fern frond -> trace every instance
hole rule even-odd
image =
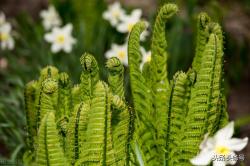
[[[61,73],[59,76],[59,90],[58,104],[59,106],[57,114],[56,112],[56,117],[57,115],[59,119],[60,118],[65,117],[63,116],[69,117],[71,116],[72,110],[71,110],[73,106],[72,100],[72,96],[71,92],[72,84],[67,73]]]
[[[86,140],[86,135],[88,116],[90,111],[90,107],[89,102],[86,101],[86,103],[82,103],[77,105],[73,114],[70,119],[67,130],[66,147],[66,153],[71,164],[72,165],[74,165],[76,161],[77,160],[82,157],[84,150],[83,146]]]
[[[213,81],[215,78],[220,76],[216,75],[215,76],[216,58],[219,58],[221,50],[219,46],[220,42],[217,36],[214,33],[210,34],[208,43],[206,45],[202,58],[201,64],[202,68],[197,72],[197,80],[193,87],[191,91],[191,98],[189,104],[189,109],[188,114],[186,118],[185,127],[184,131],[185,131],[180,150],[182,152],[181,163],[185,165],[190,165],[189,160],[191,158],[198,152],[198,147],[204,135],[207,131],[208,124],[204,122],[207,122],[209,116],[217,116],[216,110],[211,109],[216,104],[212,102],[213,96]]]
[[[71,90],[72,98],[72,102],[73,106],[75,106],[79,104],[80,104],[81,100],[81,91],[80,86],[81,85],[77,84],[76,85],[75,84]]]
[[[58,80],[59,72],[58,74],[58,69],[52,66],[48,66],[44,68],[43,68],[40,73],[40,76],[38,82],[38,88],[36,92],[36,96],[35,103],[37,111],[37,116],[36,120],[38,124],[37,123],[37,128],[38,130],[39,123],[41,120],[42,119],[38,116],[40,116],[41,104],[42,91],[43,85],[42,85],[45,80],[49,78],[53,78],[54,80]]]
[[[223,37],[221,27],[216,23],[211,23],[210,27],[213,34],[214,33],[217,37],[217,45],[215,57],[216,58],[214,66],[212,83],[211,90],[212,95],[211,98],[210,108],[208,111],[208,119],[207,123],[208,125],[207,132],[211,133],[211,134],[215,133],[218,129],[222,114],[225,114],[226,110],[225,109],[225,98],[224,90],[224,86],[223,73],[224,75],[223,68],[223,60],[224,62],[223,53]]]
[[[142,70],[142,74],[145,80],[146,83],[147,81],[148,86],[151,87],[152,85],[152,79],[150,78],[151,72],[151,67],[150,62],[146,62],[143,66]]]
[[[158,93],[157,89],[162,87],[166,89],[168,87],[167,70],[167,53],[166,48],[167,50],[167,45],[165,29],[165,25],[169,18],[170,18],[178,11],[178,7],[174,4],[165,4],[160,10],[156,18],[154,26],[152,41],[151,49],[152,53],[152,58],[151,62],[152,66],[152,77],[154,82],[153,85],[153,89],[154,93]]]
[[[94,57],[93,55],[86,53],[85,54],[81,56],[80,60],[83,70],[81,76],[81,81],[80,85],[81,93],[81,97],[83,101],[88,100],[90,100],[92,97],[94,88],[96,84],[99,80],[99,70],[97,62]]]
[[[138,22],[133,28],[131,32],[129,37],[128,48],[128,58],[130,69],[130,80],[132,93],[133,103],[135,111],[136,116],[135,123],[135,127],[133,144],[138,146],[141,155],[145,163],[149,165],[162,165],[162,161],[160,156],[164,156],[164,153],[157,148],[160,148],[156,145],[159,143],[155,140],[155,131],[156,126],[154,126],[154,119],[150,119],[153,115],[152,100],[151,91],[146,82],[140,70],[141,53],[140,52],[140,35],[145,28],[145,22]]]
[[[73,111],[73,107],[71,91],[71,82],[67,73],[60,73],[59,78],[58,101],[58,108],[56,111],[56,121],[57,125],[60,135],[60,141],[64,151],[65,152],[67,128],[67,124],[71,115],[71,114]]]
[[[37,134],[37,128],[36,117],[37,111],[35,106],[35,102],[36,92],[38,89],[38,82],[36,81],[30,81],[26,86],[24,91],[25,107],[26,115],[26,119],[27,125],[26,123],[27,129],[27,135],[28,133],[27,141],[27,145],[29,150],[33,151],[34,149],[33,142],[34,144],[34,138]]]
[[[193,74],[191,70],[188,74],[188,75],[182,72],[177,72],[174,77],[173,81],[171,83],[171,91],[170,93],[168,103],[169,101],[168,120],[168,128],[166,140],[167,140],[166,147],[166,161],[167,165],[176,165],[175,161],[180,154],[176,153],[176,151],[181,142],[181,140],[183,133],[183,128],[185,124],[184,122],[188,112],[188,103],[190,98],[191,84],[192,82],[190,77],[188,76]]]
[[[84,153],[80,160],[75,164],[77,165],[112,165],[113,162],[115,162],[113,148],[112,149],[111,130],[111,112],[110,108],[111,100],[110,95],[106,86],[103,82],[99,81],[95,86],[93,94],[93,98],[91,102],[91,110],[88,117],[88,124],[86,134],[86,141],[83,147]]]
[[[124,99],[124,68],[119,59],[115,57],[111,58],[107,61],[106,66],[108,69],[108,83],[113,93],[114,94],[118,95],[120,98]]]
[[[128,108],[125,103],[119,96],[116,95],[112,97],[112,106],[113,110],[112,115],[112,130],[113,140],[116,162],[117,165],[129,165],[130,149],[129,144],[132,138],[131,139],[130,128],[130,124],[131,120]],[[114,118],[115,118],[117,122],[118,123],[114,124],[113,119]],[[113,115],[116,113],[116,116]]]
[[[197,30],[196,47],[195,56],[192,65],[192,67],[197,73],[200,68],[201,63],[202,59],[202,57],[207,41],[209,37],[209,29],[208,27],[210,20],[209,16],[205,13],[200,13],[197,20]]]
[[[64,165],[66,166],[68,165],[62,149],[60,146],[58,133],[56,127],[55,120],[55,116],[54,114],[55,110],[50,110],[43,118],[39,129],[38,136],[38,144],[36,158],[36,165],[41,166],[60,166]]]
[[[153,101],[154,111],[155,121],[157,128],[157,133],[158,144],[164,149],[166,144],[167,122],[167,110],[168,106],[166,100],[167,102],[167,92],[169,89],[169,83],[167,73],[167,60],[168,56],[166,51],[167,47],[166,35],[165,31],[166,23],[178,10],[177,6],[174,4],[165,4],[160,10],[156,18],[154,28],[151,48],[152,52],[152,59],[150,63],[151,65],[151,73],[150,73],[152,80]]]
[[[58,96],[58,83],[55,79],[49,78],[48,78],[42,82],[42,89],[40,97],[39,105],[40,105],[39,109],[38,109],[36,121],[37,121],[37,128],[39,128],[39,127],[42,117],[52,110],[55,111],[57,110]]]

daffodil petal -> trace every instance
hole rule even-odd
[[[204,138],[199,147],[201,149],[205,148],[206,144],[208,139],[209,133],[206,133],[204,136]]]
[[[221,129],[215,134],[215,139],[218,141],[216,142],[223,143],[224,143],[225,140],[229,139],[233,136],[234,128],[234,122],[230,122],[230,123],[225,126],[225,127]]]
[[[198,155],[190,160],[190,161],[193,165],[202,166],[208,165],[211,161],[212,157],[213,157],[214,153],[213,151],[202,150]]]
[[[53,42],[55,37],[54,36],[53,34],[49,33],[50,34],[45,34],[44,39],[48,42]]]
[[[64,48],[63,48],[66,53],[70,53],[72,50],[72,45],[70,44],[66,45],[65,44]]]
[[[61,46],[57,44],[53,44],[51,48],[52,52],[55,53],[59,52],[61,50]]]
[[[66,34],[71,34],[73,27],[74,26],[70,23],[67,23],[69,24],[65,25],[64,29],[63,29]]]
[[[119,25],[118,23],[117,30],[117,31],[123,33],[127,33],[128,31],[127,25],[124,23],[120,23]]]
[[[233,138],[227,141],[227,146],[231,149],[229,150],[236,151],[241,151],[245,146],[246,148],[246,146],[248,142],[248,138],[246,137],[243,139]]]
[[[237,161],[237,158],[234,158],[235,155],[237,157],[235,153],[234,152],[230,152],[229,156],[228,154],[228,159],[226,159],[226,164],[233,165],[235,165]]]

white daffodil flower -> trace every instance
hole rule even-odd
[[[6,23],[6,18],[3,12],[0,12],[0,26]]]
[[[208,137],[208,134],[206,134],[204,139],[200,145],[201,152],[195,157],[190,160],[193,165],[199,166],[203,166],[208,165],[212,161],[214,166],[223,166],[228,165],[226,164],[232,165],[236,164],[237,160],[236,160],[231,159],[236,155],[234,151],[240,151],[246,146],[248,142],[248,138],[241,139],[235,138],[230,138],[233,136],[234,130],[234,122],[231,122],[223,128],[218,131],[213,137]]]
[[[125,16],[125,12],[124,9],[122,9],[120,2],[114,2],[113,4],[109,5],[107,10],[103,13],[103,18],[111,23],[112,26],[114,27],[118,24],[122,17],[123,18]]]
[[[142,47],[141,47],[142,61],[140,65],[140,69],[142,70],[143,66],[146,62],[150,62],[151,60],[151,51],[147,51]]]
[[[72,36],[72,24],[68,24],[61,28],[57,27],[55,27],[53,28],[51,33],[49,33],[45,34],[45,40],[50,43],[52,43],[52,45],[51,49],[53,53],[56,53],[60,51],[61,50],[65,51],[66,53],[70,53],[72,50],[72,45],[76,43],[76,41]]]
[[[0,25],[0,41],[1,49],[5,50],[6,49],[12,50],[14,47],[14,40],[11,35],[11,25],[9,23],[5,22],[4,24]]]
[[[53,28],[53,27],[57,27],[61,25],[62,23],[61,19],[54,6],[48,6],[50,7],[46,10],[42,10],[40,13],[41,18],[43,19],[42,22],[43,25],[46,30],[49,30]]]
[[[140,21],[142,14],[142,10],[140,9],[136,9],[132,11],[131,15],[126,15],[123,17],[121,17],[121,21],[118,25],[117,27],[117,31],[121,32],[122,33],[127,33],[131,32],[132,29],[135,24],[139,21]]]
[[[111,49],[109,50],[105,53],[105,57],[108,59],[112,57],[116,57],[126,66],[128,66],[128,60],[127,49],[127,45],[126,43],[122,45],[112,44]]]

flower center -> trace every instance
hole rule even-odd
[[[216,152],[217,153],[221,155],[228,155],[228,154],[230,151],[227,147],[223,146],[218,146],[218,148],[217,146],[215,150]]]
[[[9,37],[10,36],[6,33],[0,33],[0,41],[7,41]]]
[[[124,59],[125,57],[126,56],[124,51],[119,51],[118,54],[118,58],[120,59]]]
[[[132,29],[134,25],[135,24],[130,23],[128,25],[128,30],[130,33]]]
[[[112,13],[113,17],[115,18],[119,18],[120,12],[118,10],[114,10]]]
[[[146,61],[146,62],[150,62],[151,60],[151,56],[147,56]]]
[[[56,41],[61,44],[64,43],[65,39],[65,36],[63,35],[58,35]]]

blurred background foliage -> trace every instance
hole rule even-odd
[[[108,22],[102,19],[102,13],[107,8],[107,4],[114,1],[96,0],[51,0],[48,2],[44,0],[29,1],[21,0],[1,0],[0,5],[0,11],[3,11],[14,26],[16,45],[14,51],[6,51],[0,50],[0,157],[3,158],[14,160],[21,156],[25,147],[25,118],[23,100],[23,89],[25,84],[29,81],[37,78],[39,74],[39,70],[46,65],[54,65],[62,71],[68,72],[75,83],[77,83],[81,70],[79,59],[82,54],[87,51],[93,54],[99,62],[101,77],[105,80],[106,76],[105,61],[104,53],[109,49],[112,43],[117,43],[121,44],[125,42],[126,36],[117,32]],[[204,11],[208,13],[214,21],[218,21],[223,26],[225,41],[225,71],[228,99],[230,119],[236,120],[238,126],[237,135],[250,137],[249,114],[250,116],[250,91],[249,87],[250,83],[250,0],[235,1],[217,0],[210,0],[206,1],[200,0],[149,0],[145,1],[137,0],[122,0],[121,2],[125,8],[129,11],[135,8],[142,8],[146,19],[152,23],[157,12],[157,8],[162,4],[168,2],[176,2],[180,8],[179,14],[167,24],[167,34],[169,55],[169,77],[172,78],[172,75],[178,70],[182,70],[186,71],[191,64],[195,49],[196,17],[200,11]],[[41,21],[38,14],[42,9],[47,8],[48,3],[54,4],[65,24],[70,22],[74,25],[73,36],[78,40],[71,54],[62,53],[52,54],[50,50],[50,46],[44,40],[44,35],[45,31],[42,26]],[[247,154],[246,158],[250,160],[250,146],[243,152]],[[150,40],[142,44],[148,49],[150,45]],[[128,83],[128,75],[126,75],[126,83]]]

